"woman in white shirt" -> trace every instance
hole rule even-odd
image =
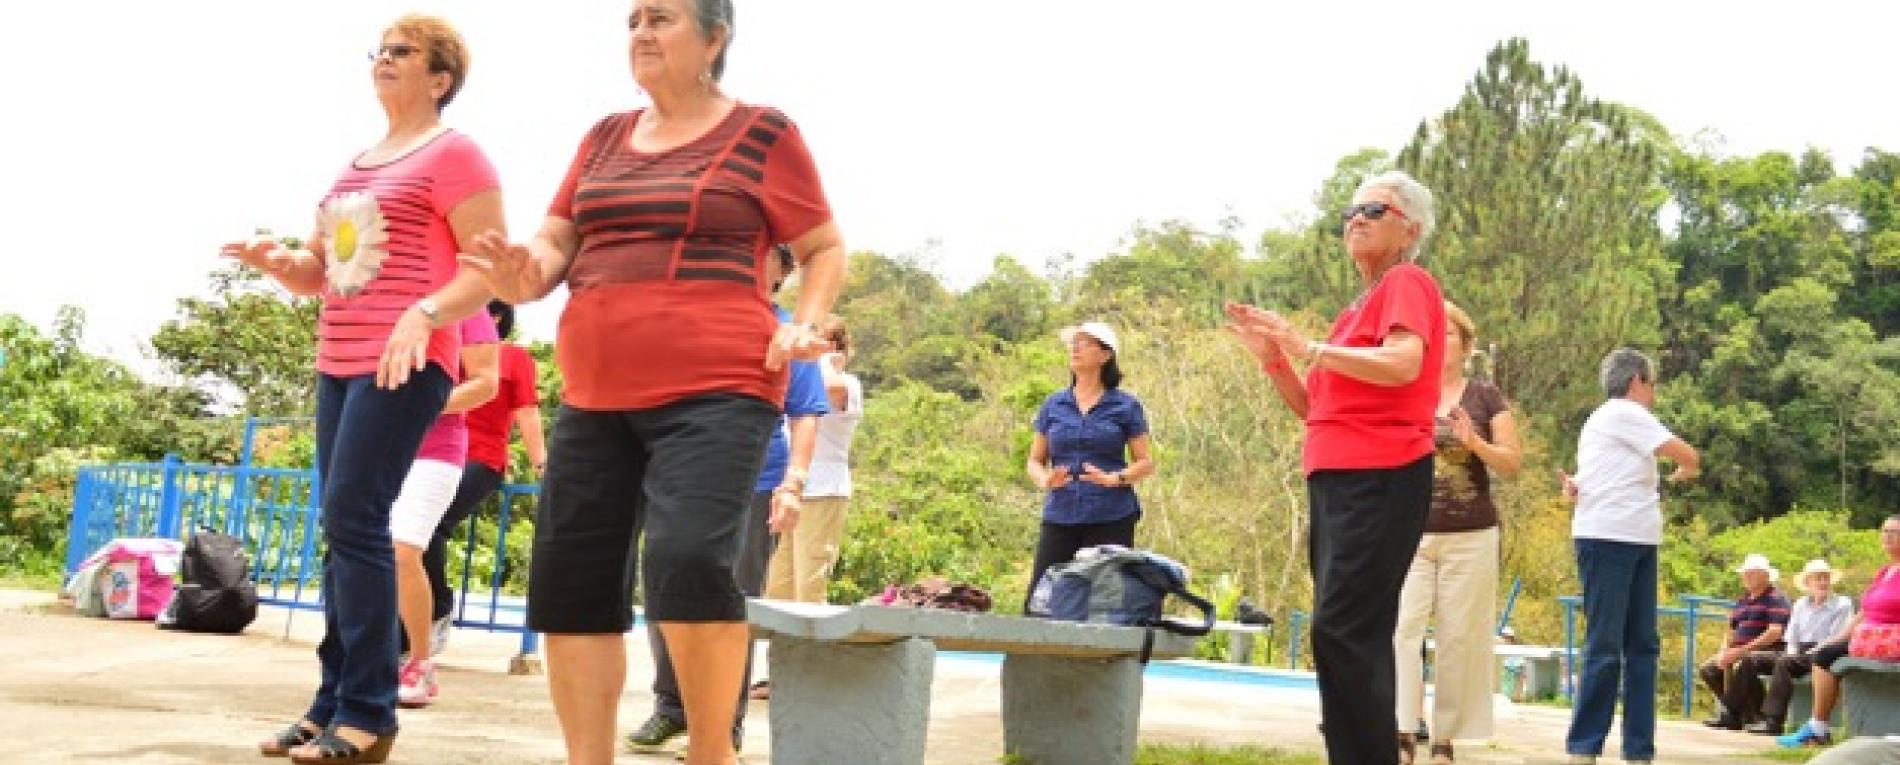
[[[825,603],[831,574],[840,555],[847,507],[852,490],[848,455],[856,429],[863,416],[863,390],[859,378],[844,370],[852,355],[848,329],[840,317],[830,315],[819,327],[819,334],[836,350],[821,357],[820,364],[831,411],[820,418],[816,443],[804,491],[800,522],[780,535],[769,567],[767,598]]]

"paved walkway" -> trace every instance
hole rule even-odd
[[[295,718],[317,680],[312,650],[321,620],[312,612],[296,613],[285,639],[286,612],[266,609],[246,635],[229,637],[162,632],[143,622],[115,622],[74,616],[45,592],[0,591],[0,719],[8,722],[0,763],[258,763],[254,741]],[[463,630],[458,632],[442,664],[443,699],[430,709],[405,713],[393,763],[559,763],[562,748],[542,677],[506,675],[517,638]],[[1166,680],[1150,682],[1144,700],[1143,741],[1271,744],[1283,748],[1318,750],[1317,699],[1311,692],[1235,686],[1226,683]],[[931,706],[931,765],[995,765],[1001,754],[997,667],[986,662],[940,660]],[[1521,705],[1502,712],[1499,741],[1491,747],[1461,746],[1461,762],[1484,764],[1559,763],[1566,710]],[[1768,743],[1757,737],[1711,731],[1689,722],[1661,725],[1662,763],[1706,765],[1756,762]],[[619,715],[624,729],[636,725],[649,709],[650,664],[643,640],[629,640],[629,687]],[[746,741],[748,765],[770,763],[766,704],[754,703]],[[622,755],[620,763],[668,763],[673,759]]]

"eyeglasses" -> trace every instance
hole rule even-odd
[[[1369,220],[1380,220],[1389,212],[1401,218],[1406,218],[1405,213],[1396,206],[1380,201],[1373,201],[1347,207],[1341,214],[1342,222],[1349,223],[1356,217],[1362,214]]]
[[[367,56],[369,61],[374,62],[385,56],[393,60],[400,60],[421,52],[421,47],[412,44],[400,43],[382,45],[368,52]]]
[[[1889,536],[1900,537],[1900,528],[1888,529],[1883,528],[1880,533],[1884,536]]]

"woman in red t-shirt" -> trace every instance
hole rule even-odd
[[[263,753],[305,763],[383,762],[397,732],[397,586],[390,526],[391,509],[425,434],[445,406],[459,365],[459,321],[477,312],[490,296],[480,277],[457,271],[456,254],[481,232],[496,232],[505,225],[496,172],[472,139],[443,125],[439,115],[464,85],[469,58],[463,39],[448,23],[436,17],[408,14],[387,28],[370,56],[370,75],[387,120],[387,136],[347,165],[318,209],[318,231],[308,240],[313,250],[289,250],[267,239],[227,244],[223,253],[268,273],[295,294],[323,296],[318,330],[316,448],[322,498],[324,638],[318,648],[323,677],[311,705],[299,721],[259,745]]]
[[[1303,460],[1309,491],[1312,578],[1314,583],[1313,650],[1321,693],[1324,734],[1331,763],[1392,763],[1397,746],[1393,641],[1402,584],[1423,532],[1433,492],[1434,412],[1439,399],[1446,321],[1441,293],[1432,276],[1414,264],[1435,225],[1432,193],[1407,174],[1393,171],[1365,181],[1343,214],[1346,249],[1360,272],[1366,290],[1338,316],[1326,340],[1309,340],[1281,314],[1247,305],[1228,304],[1229,327],[1260,361],[1284,403],[1306,423]],[[1288,360],[1297,357],[1307,366],[1303,381]]]
[[[671,653],[691,734],[685,760],[694,765],[725,765],[736,761],[732,731],[750,644],[743,596],[733,572],[748,504],[786,391],[787,361],[814,360],[829,348],[813,328],[832,308],[844,276],[844,244],[797,126],[775,109],[736,102],[718,85],[734,27],[731,0],[635,0],[629,22],[632,71],[651,106],[605,117],[584,137],[538,235],[524,247],[491,237],[463,260],[488,275],[499,297],[516,304],[538,299],[563,282],[570,292],[559,326],[555,358],[564,375],[563,402],[549,445],[529,578],[527,626],[548,635],[549,681],[571,762],[609,762],[616,748],[615,711],[624,682],[625,632],[633,626],[631,564],[639,533],[646,535],[639,562],[646,618],[657,622]],[[789,243],[803,274],[793,320],[780,325],[768,299],[767,254],[778,243]]]

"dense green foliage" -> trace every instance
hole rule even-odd
[[[1567,510],[1552,472],[1571,463],[1577,423],[1598,401],[1596,361],[1614,345],[1649,349],[1663,362],[1662,418],[1705,453],[1706,478],[1666,497],[1673,528],[1663,556],[1667,593],[1726,593],[1743,552],[1767,552],[1786,570],[1816,556],[1858,573],[1878,554],[1865,528],[1900,507],[1900,158],[1873,148],[1847,173],[1816,152],[1730,157],[1679,142],[1639,109],[1592,98],[1576,73],[1538,63],[1521,40],[1494,49],[1462,97],[1439,115],[1426,115],[1408,146],[1353,152],[1316,185],[1311,212],[1249,244],[1233,220],[1206,231],[1174,220],[1135,227],[1119,251],[1037,270],[1005,255],[970,289],[949,289],[926,256],[855,253],[839,312],[850,322],[870,399],[855,449],[857,485],[834,600],[853,600],[934,573],[985,585],[1010,609],[1025,590],[1041,499],[1023,474],[1030,420],[1041,400],[1068,380],[1055,329],[1081,319],[1105,319],[1123,330],[1125,385],[1146,404],[1161,470],[1142,486],[1141,542],[1181,558],[1225,604],[1243,594],[1278,614],[1307,604],[1304,485],[1298,472],[1299,426],[1218,321],[1221,300],[1239,299],[1286,311],[1317,330],[1362,288],[1342,248],[1336,216],[1364,177],[1394,166],[1412,171],[1438,193],[1440,230],[1422,262],[1477,320],[1485,353],[1474,369],[1499,381],[1526,427],[1524,476],[1499,486],[1505,533],[1505,580],[1525,583],[1512,623],[1530,641],[1560,640],[1556,595],[1574,591]],[[0,342],[10,359],[0,371],[0,567],[36,566],[57,552],[72,466],[82,460],[150,459],[170,450],[194,459],[230,459],[236,438],[228,413],[307,414],[312,307],[262,287],[251,273],[218,274],[210,298],[188,298],[152,342],[160,360],[194,387],[154,386],[80,351],[76,311],[45,338],[16,318],[0,316]],[[550,425],[560,381],[547,344],[535,344]],[[523,525],[510,535],[509,567],[521,566]]]

